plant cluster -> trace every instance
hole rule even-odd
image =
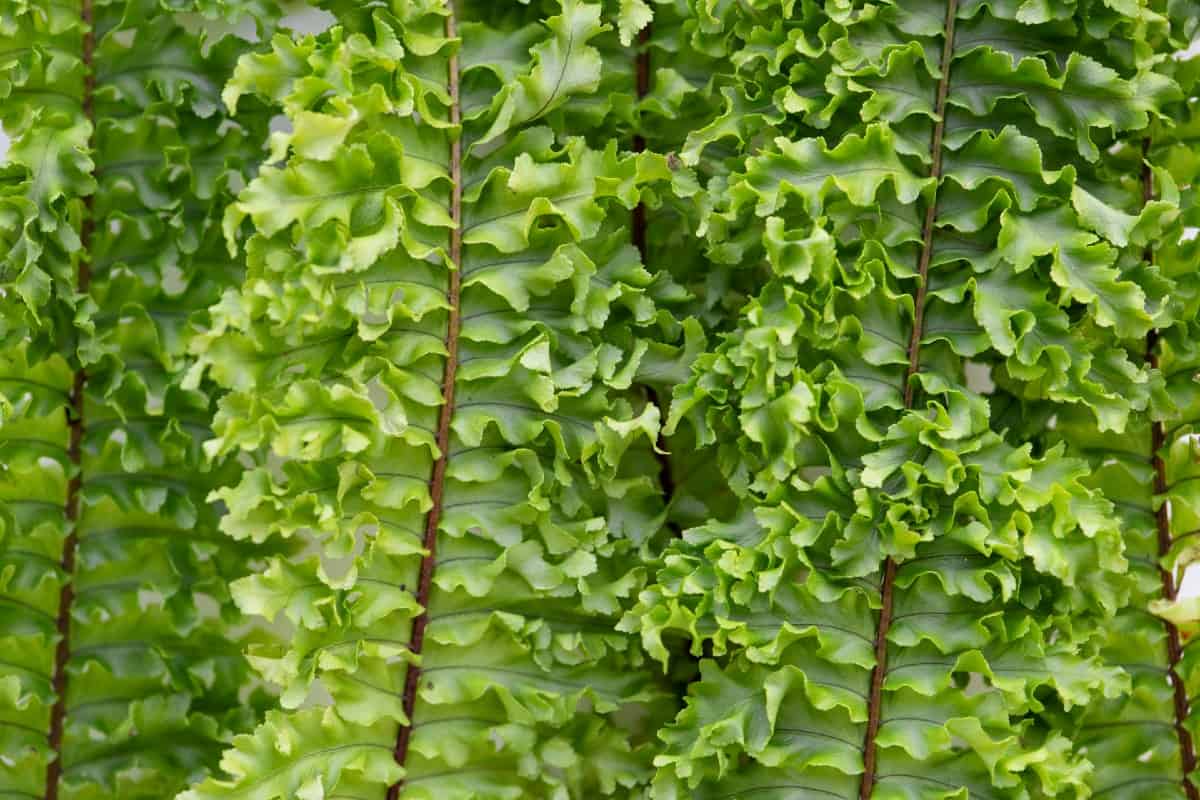
[[[0,169],[0,797],[40,800],[560,800],[607,797],[652,800],[1200,800],[1197,760],[1200,603],[1178,593],[1200,536],[1200,61],[1186,54],[1200,31],[1200,3],[1182,0],[318,0],[330,24],[317,34],[296,31],[296,6],[275,0],[0,0],[0,123],[13,142]]]

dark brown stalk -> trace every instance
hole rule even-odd
[[[635,88],[638,99],[644,98],[649,92],[650,86],[651,59],[648,46],[652,33],[652,25],[649,24],[639,32],[638,39],[639,48],[635,61]],[[646,210],[642,203],[638,203],[632,212],[631,231],[632,242],[639,252],[643,265],[648,265],[647,230]],[[664,493],[668,500],[674,495],[675,485],[669,456],[666,450],[665,443],[660,435],[655,453],[660,469],[660,481]],[[654,387],[646,386],[649,400],[661,410],[665,408]],[[641,133],[636,133],[633,138],[632,147],[635,152],[643,152],[645,148],[645,140]]]
[[[450,447],[450,425],[454,408],[456,374],[458,363],[462,253],[462,185],[461,108],[459,94],[459,69],[457,49],[448,60],[448,84],[450,121],[454,127],[449,153],[451,190],[450,211],[453,227],[450,233],[449,254],[452,265],[449,277],[448,299],[449,309],[445,342],[447,352],[442,386],[443,404],[440,411],[436,439],[439,455],[433,466],[430,487],[432,505],[426,517],[423,545],[426,552],[421,562],[416,599],[422,610],[413,623],[409,649],[411,658],[420,658],[425,632],[429,621],[428,606],[436,557],[437,536],[443,507],[443,494]],[[408,667],[402,697],[403,710],[408,722],[399,728],[394,751],[395,759],[400,766],[405,764],[411,738],[414,712],[421,669],[415,662]],[[448,13],[444,24],[447,39],[457,39],[456,14],[452,0],[447,0]],[[398,800],[403,785],[402,780],[388,788],[387,800]]]
[[[1185,685],[1177,670],[1183,653],[1178,628],[1171,621],[1163,620],[1167,637],[1168,677],[1172,686],[1175,718],[1174,724],[1179,743],[1183,771],[1182,786],[1189,800],[1200,800],[1200,792],[1188,776],[1196,769],[1197,763],[1193,739],[1187,727],[1190,705]],[[1151,425],[1151,460],[1154,472],[1154,491],[1156,495],[1164,496],[1168,489],[1165,465],[1160,453],[1165,444],[1165,433],[1162,421],[1153,421]],[[1161,560],[1167,556],[1173,544],[1168,507],[1164,501],[1155,513],[1159,556]],[[1153,199],[1153,187],[1152,174],[1146,159],[1149,153],[1150,142],[1147,138],[1143,143],[1143,164],[1141,178],[1144,205]],[[1175,601],[1178,591],[1172,571],[1159,566],[1163,597],[1168,601]],[[1156,370],[1160,367],[1157,352],[1159,332],[1153,328],[1147,335],[1146,358],[1151,368]],[[1143,257],[1153,264],[1153,250],[1147,247]]]
[[[64,515],[68,531],[63,544],[60,565],[63,583],[61,588],[56,618],[57,640],[52,681],[56,701],[51,709],[48,741],[51,757],[46,773],[45,800],[57,800],[62,769],[62,743],[65,724],[68,676],[67,666],[71,656],[70,643],[70,620],[74,597],[74,582],[80,500],[82,445],[85,428],[84,413],[86,374],[81,366],[75,372],[66,410],[69,438],[67,453],[71,470],[64,508]],[[94,18],[92,0],[81,0],[81,19],[83,27],[82,58],[84,69],[83,90],[81,103],[84,116],[92,125],[91,137],[94,141],[95,118],[93,98],[94,90]],[[77,272],[77,292],[87,294],[90,284],[90,251],[94,228],[93,195],[84,197],[84,213],[80,228],[80,251]]]
[[[635,62],[635,81],[636,95],[639,100],[648,95],[650,83],[650,54],[647,46],[651,35],[651,26],[648,25],[640,31],[638,38],[639,47]],[[632,212],[632,240],[641,255],[644,265],[646,262],[647,249],[646,238],[646,218],[644,205],[639,203]],[[643,152],[645,148],[645,140],[640,132],[634,135],[632,147],[635,152]]]
[[[914,317],[908,351],[909,360],[904,383],[904,407],[912,409],[915,392],[915,377],[920,367],[920,343],[923,333],[924,310],[938,205],[937,196],[943,168],[942,151],[946,108],[954,46],[957,0],[947,0],[941,71],[936,100],[936,117],[932,134],[930,175],[934,182],[933,194],[927,206],[923,226],[923,239],[918,268],[917,287],[914,299]],[[883,683],[887,673],[887,637],[892,623],[894,586],[897,567],[895,559],[885,558],[881,591],[881,609],[874,645],[876,663],[872,672],[869,698],[867,729],[863,747],[864,759],[864,773],[860,788],[860,800],[869,800],[875,784],[877,763],[876,739],[881,722]]]

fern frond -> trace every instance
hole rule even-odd
[[[749,3],[697,6],[697,15],[761,58],[728,80],[757,89],[787,74],[803,105],[778,92],[751,121],[758,140],[727,126],[710,135],[745,143],[743,161],[726,180],[709,183],[708,251],[717,262],[764,264],[771,271],[735,329],[696,362],[691,380],[676,392],[670,426],[687,428],[713,453],[741,502],[737,513],[687,530],[626,624],[639,629],[650,652],[665,661],[671,639],[685,638],[705,660],[684,712],[665,731],[656,790],[659,798],[814,795],[847,798],[1047,797],[1086,792],[1093,768],[1085,752],[1041,715],[1048,708],[1076,708],[1127,689],[1127,676],[1098,657],[1100,632],[1124,601],[1119,575],[1127,569],[1111,502],[1088,483],[1089,463],[1057,447],[1033,450],[971,375],[982,368],[1043,408],[1087,414],[1099,428],[1121,430],[1152,401],[1150,372],[1120,344],[1154,326],[1154,283],[1120,257],[1135,228],[1149,236],[1169,209],[1159,207],[1124,223],[1091,175],[1103,148],[1152,124],[1179,90],[1146,53],[1108,52],[1101,40],[1163,21],[1141,11],[1052,3],[1045,19],[1020,4],[936,2],[783,4]],[[729,105],[731,122],[745,117],[735,92]]]
[[[1200,370],[1196,323],[1200,309],[1196,244],[1186,232],[1196,224],[1195,185],[1195,60],[1159,59],[1154,69],[1179,81],[1186,100],[1168,106],[1168,119],[1107,149],[1096,170],[1097,185],[1104,187],[1103,213],[1091,215],[1090,222],[1122,248],[1121,260],[1128,274],[1138,276],[1152,302],[1155,326],[1143,337],[1124,340],[1125,351],[1148,366],[1152,391],[1150,407],[1120,432],[1100,430],[1089,417],[1076,413],[1061,414],[1044,438],[1060,442],[1092,461],[1089,484],[1112,502],[1129,563],[1128,602],[1104,633],[1102,657],[1129,676],[1132,691],[1116,699],[1093,703],[1068,717],[1053,716],[1052,723],[1071,731],[1096,766],[1090,783],[1094,795],[1122,800],[1149,796],[1195,800],[1200,794],[1196,777],[1194,689],[1198,675],[1190,643],[1197,621],[1195,601],[1178,597],[1184,571],[1194,562],[1194,532],[1200,529],[1199,459],[1195,433],[1200,414],[1196,377]],[[1194,33],[1195,8],[1189,16],[1180,7],[1170,22],[1152,31],[1159,50],[1183,51]],[[1034,407],[1033,416],[1046,413]]]
[[[635,704],[671,706],[633,639],[613,626],[646,577],[639,560],[664,520],[653,455],[659,415],[640,392],[659,282],[643,268],[626,229],[630,213],[651,186],[671,180],[666,158],[558,135],[547,122],[583,113],[601,79],[603,58],[592,41],[606,32],[599,4],[564,0],[548,18],[494,4],[398,3],[362,11],[356,3],[329,3],[340,24],[319,37],[274,41],[270,53],[244,58],[225,96],[232,107],[251,92],[283,107],[295,126],[273,142],[282,165],[264,168],[228,212],[226,227],[235,240],[249,219],[247,280],[214,309],[214,329],[199,351],[204,368],[231,391],[218,414],[212,453],[250,452],[260,465],[217,494],[231,511],[222,526],[236,540],[301,539],[314,555],[306,561],[275,559],[266,571],[233,585],[243,611],[287,618],[296,634],[251,649],[251,659],[264,678],[283,687],[282,705],[253,736],[241,737],[222,763],[228,776],[198,785],[187,798],[279,798],[303,795],[425,798],[631,796],[650,776],[648,741],[620,713]],[[319,682],[329,701],[306,708]]]
[[[219,110],[219,90],[245,43],[231,37],[206,39],[170,8],[150,2],[44,3],[10,2],[0,23],[5,79],[0,98],[4,128],[13,138],[0,190],[3,288],[0,292],[0,463],[0,659],[0,794],[53,798],[163,798],[214,769],[224,743],[256,720],[249,670],[231,623],[228,582],[253,568],[254,550],[217,538],[217,510],[205,496],[238,470],[231,462],[208,465],[199,444],[209,435],[211,386],[183,387],[189,341],[201,330],[207,307],[241,270],[220,245],[220,211],[231,187],[251,172],[267,120],[232,125]]]

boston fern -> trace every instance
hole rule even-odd
[[[663,730],[656,797],[762,797],[905,798],[1084,796],[1165,797],[1182,790],[1178,755],[1192,769],[1187,720],[1149,702],[1146,716],[1128,701],[1131,664],[1105,642],[1124,636],[1112,615],[1130,601],[1144,619],[1147,597],[1125,584],[1123,496],[1094,476],[1086,440],[1045,435],[1023,423],[1022,408],[1037,407],[1044,429],[1077,418],[1101,435],[1135,432],[1142,414],[1167,414],[1160,363],[1145,363],[1146,341],[1171,342],[1170,327],[1189,313],[1187,268],[1157,269],[1149,245],[1173,231],[1181,197],[1168,167],[1138,163],[1148,128],[1169,129],[1164,106],[1181,98],[1166,66],[1178,42],[1165,15],[1133,4],[939,2],[788,4],[771,16],[750,4],[706,5],[697,25],[724,54],[725,112],[691,135],[684,157],[702,164],[716,145],[738,144],[728,175],[710,181],[703,225],[715,270],[762,266],[759,290],[675,394],[668,429],[690,429],[740,499],[735,513],[694,527],[666,549],[656,580],[624,623],[639,630],[650,653],[666,661],[670,639],[685,639],[703,660],[683,712]],[[1159,654],[1145,692],[1157,699],[1180,673],[1178,636],[1158,631],[1123,647]],[[1145,473],[1167,427],[1158,422],[1135,450]],[[1144,475],[1138,494],[1147,508],[1165,490]],[[1185,470],[1193,451],[1183,444],[1161,457]],[[1184,507],[1160,512],[1162,519],[1187,517]],[[1194,379],[1183,362],[1175,383]],[[1145,182],[1156,193],[1127,192]]]
[[[0,186],[0,799],[481,800],[552,798],[931,800],[1073,798],[1197,800],[1198,602],[1179,591],[1200,531],[1200,144],[1198,66],[1185,53],[1200,33],[1200,5],[1180,0],[321,0],[322,31],[297,34],[297,4],[263,0],[0,0],[0,122],[10,140]]]
[[[598,5],[566,0],[553,11],[481,2],[454,7],[436,1],[389,4],[329,3],[337,22],[328,33],[295,41],[277,36],[269,52],[243,60],[224,94],[231,109],[251,94],[280,107],[294,127],[272,140],[273,159],[226,212],[226,230],[247,250],[247,279],[218,303],[192,379],[207,372],[229,390],[216,417],[210,454],[250,453],[258,464],[217,494],[229,510],[222,527],[237,540],[302,539],[303,556],[274,556],[265,571],[232,586],[242,610],[289,621],[294,630],[249,649],[250,661],[281,690],[280,707],[222,761],[226,772],[185,795],[192,800],[312,796],[437,798],[589,796],[629,792],[648,778],[650,740],[641,715],[628,722],[615,713],[638,702],[653,722],[671,700],[632,636],[614,629],[619,616],[643,582],[663,512],[653,448],[660,414],[637,382],[656,365],[643,329],[656,321],[655,300],[673,289],[643,270],[628,230],[632,210],[672,179],[665,156],[595,147],[570,132],[572,120],[589,113],[604,61],[593,41],[607,31]]]
[[[257,701],[228,582],[255,568],[254,550],[221,535],[209,491],[234,479],[239,467],[230,459],[207,459],[201,445],[209,438],[216,387],[206,381],[184,386],[189,345],[222,290],[238,282],[241,266],[225,254],[220,218],[236,187],[249,176],[269,119],[263,113],[233,122],[222,110],[219,93],[247,42],[204,32],[205,17],[155,2],[53,2],[6,0],[0,8],[0,119],[12,142],[0,178],[0,580],[0,796],[18,798],[162,798],[174,795],[213,764],[230,735],[254,723]]]

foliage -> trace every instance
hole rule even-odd
[[[227,584],[255,567],[256,552],[218,534],[218,509],[205,500],[210,489],[232,479],[239,468],[228,459],[207,460],[201,450],[211,426],[213,386],[183,386],[188,347],[222,289],[237,280],[241,267],[224,254],[219,219],[230,194],[251,170],[267,121],[261,114],[232,123],[219,106],[219,92],[246,44],[232,37],[214,37],[168,5],[146,0],[95,3],[88,26],[81,4],[12,1],[0,16],[2,123],[13,140],[0,182],[0,331],[5,343],[0,360],[0,736],[0,796],[161,798],[172,795],[213,768],[231,735],[253,724],[258,706]]]
[[[5,0],[0,15],[0,121],[13,140],[0,188],[0,797],[369,800],[856,798],[867,800],[1200,797],[1194,748],[1198,605],[1176,595],[1200,526],[1200,304],[1195,97],[1200,61],[1177,57],[1200,32],[1200,7],[1176,0],[319,0],[331,24],[316,34],[290,31],[292,5],[259,0]]]
[[[1200,528],[1200,498],[1195,489],[1200,473],[1200,455],[1195,434],[1200,413],[1197,377],[1200,372],[1200,355],[1197,351],[1197,244],[1187,230],[1196,226],[1194,151],[1196,143],[1192,103],[1196,90],[1196,62],[1170,59],[1155,67],[1178,80],[1187,100],[1168,107],[1170,124],[1156,124],[1136,138],[1108,151],[1096,178],[1106,181],[1112,204],[1128,215],[1181,187],[1178,212],[1164,233],[1151,239],[1129,238],[1129,261],[1145,261],[1155,280],[1165,283],[1154,330],[1144,339],[1124,342],[1127,353],[1150,362],[1154,384],[1150,405],[1121,432],[1103,431],[1078,413],[1059,413],[1052,428],[1032,433],[1033,438],[1063,444],[1091,460],[1092,472],[1087,481],[1113,502],[1129,565],[1129,601],[1105,632],[1103,658],[1128,672],[1132,690],[1121,697],[1083,709],[1070,720],[1055,719],[1088,751],[1095,766],[1094,794],[1123,800],[1149,796],[1193,800],[1198,794],[1195,766],[1195,716],[1190,704],[1198,677],[1194,648],[1187,646],[1198,620],[1196,601],[1176,599],[1184,570],[1195,561],[1194,537]],[[1191,40],[1196,10],[1160,33],[1168,49],[1180,49]],[[1026,402],[1022,410],[1032,419],[1043,418],[1047,410]]]
[[[273,560],[265,572],[233,584],[243,611],[287,618],[296,632],[250,650],[263,677],[282,686],[281,707],[222,762],[231,778],[203,783],[186,797],[381,796],[391,783],[407,798],[596,796],[627,793],[649,777],[648,739],[615,714],[636,702],[650,712],[667,700],[633,637],[615,631],[615,620],[645,579],[644,560],[664,515],[652,467],[659,413],[633,385],[656,367],[642,330],[657,323],[656,303],[678,292],[644,270],[626,229],[631,209],[671,181],[663,155],[622,153],[555,130],[554,122],[593,114],[604,61],[593,41],[606,32],[599,5],[566,0],[551,9],[497,11],[492,4],[397,3],[365,11],[356,3],[328,3],[339,24],[319,37],[273,40],[270,52],[243,61],[224,95],[232,110],[250,93],[278,105],[294,126],[271,142],[280,166],[265,167],[230,208],[225,223],[234,240],[249,220],[247,280],[215,308],[213,329],[199,345],[200,366],[227,388],[210,451],[256,453],[259,465],[218,494],[230,510],[222,527],[237,540],[302,537],[311,557]],[[327,702],[307,702],[318,680]]]
[[[663,732],[658,797],[806,796],[915,798],[1085,796],[1127,765],[1091,762],[1115,728],[1083,737],[1054,719],[1126,693],[1130,676],[1101,654],[1111,615],[1129,598],[1116,497],[1094,482],[1083,454],[1034,435],[1011,415],[1023,406],[1082,419],[1096,431],[1132,431],[1131,417],[1149,408],[1160,380],[1125,343],[1171,323],[1168,276],[1141,263],[1138,252],[1177,218],[1178,186],[1160,169],[1161,199],[1130,202],[1124,184],[1138,185],[1138,164],[1113,173],[1109,149],[1155,125],[1180,90],[1158,66],[1166,19],[1134,4],[893,3],[704,4],[702,26],[727,63],[724,113],[693,133],[684,160],[702,163],[716,144],[736,143],[741,161],[708,184],[704,232],[713,264],[739,270],[762,263],[771,270],[734,328],[696,361],[691,379],[676,392],[669,426],[690,429],[741,499],[735,512],[684,531],[624,626],[640,631],[649,653],[666,661],[671,640],[684,639],[703,660],[685,710]],[[1179,747],[1168,723],[1160,747]]]

